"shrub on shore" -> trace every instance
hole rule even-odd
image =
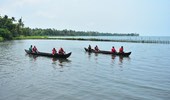
[[[3,37],[0,37],[0,42],[4,40]]]

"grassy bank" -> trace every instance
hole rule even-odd
[[[0,37],[0,42],[2,42],[4,40],[3,37]]]
[[[48,37],[46,36],[18,36],[20,37],[16,37],[13,39],[17,40],[30,39],[48,39]]]

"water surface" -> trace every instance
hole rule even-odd
[[[170,54],[169,49],[170,49],[170,45],[166,44],[153,44],[131,43],[107,42],[83,41],[55,40],[16,40],[12,41],[0,42],[0,100],[88,100],[123,100],[166,100],[170,99],[170,70],[169,65],[170,57],[169,59]],[[36,57],[28,55],[25,53],[24,49],[28,49],[30,45],[36,45],[39,51],[48,52],[52,52],[52,48],[54,47],[58,50],[62,46],[66,52],[72,52],[72,54],[67,60],[59,59],[54,59],[46,57]],[[126,51],[130,51],[133,53],[128,57],[122,58],[117,56],[115,57],[110,55],[98,54],[89,54],[84,51],[84,47],[87,47],[90,43],[93,47],[97,44],[101,50],[111,50],[112,45],[118,50],[119,47],[123,45],[125,50]]]

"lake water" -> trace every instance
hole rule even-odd
[[[0,100],[170,100],[170,58],[170,44],[153,44],[131,43],[107,42],[85,41],[56,40],[55,40],[16,40],[12,41],[0,42]],[[58,50],[62,46],[66,52],[72,52],[72,54],[67,60],[47,58],[48,57],[36,57],[30,56],[25,53],[24,49],[28,49],[30,45],[36,45],[39,51],[50,52],[54,46]],[[84,47],[87,47],[90,43],[93,47],[97,44],[101,50],[110,50],[113,45],[118,50],[119,46],[124,46],[124,51],[131,51],[132,53],[129,57],[121,58],[117,56],[113,58],[111,55],[97,54],[89,54],[84,51]]]

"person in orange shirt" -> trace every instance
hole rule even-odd
[[[38,51],[35,45],[32,50],[34,53],[38,53]]]
[[[119,48],[119,53],[124,53],[124,50],[122,45],[120,49]]]
[[[113,45],[111,51],[112,53],[116,53],[116,50]]]
[[[60,54],[65,54],[65,50],[64,52],[63,48],[60,48],[58,52]]]
[[[52,55],[55,55],[57,52],[55,48],[53,48],[52,51]]]

